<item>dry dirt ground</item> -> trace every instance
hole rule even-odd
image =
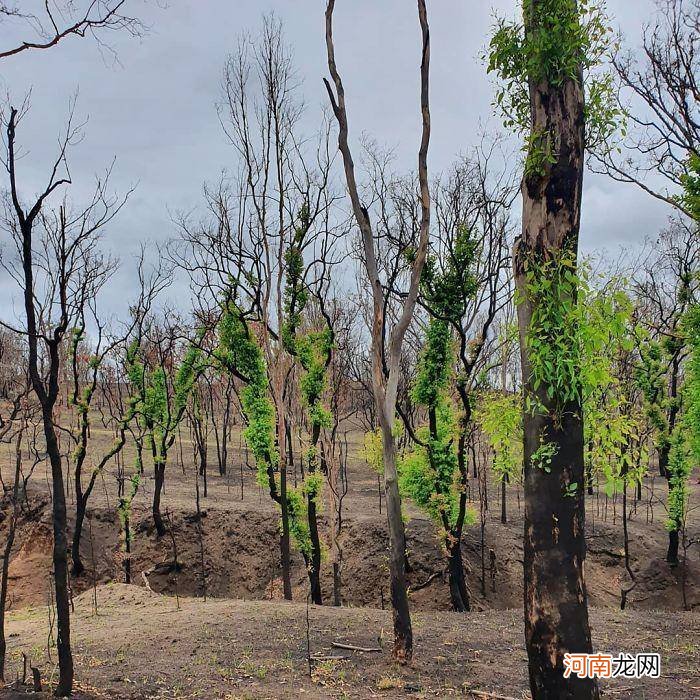
[[[363,697],[417,694],[440,697],[475,689],[521,699],[526,686],[522,628],[522,490],[516,483],[508,487],[508,523],[500,523],[499,490],[490,481],[483,539],[484,579],[477,479],[470,477],[470,497],[477,521],[466,529],[462,545],[474,612],[464,615],[450,614],[447,579],[436,531],[424,515],[406,503],[410,596],[416,623],[416,661],[410,669],[399,670],[390,663],[388,649],[391,630],[388,608],[387,534],[384,510],[380,514],[377,478],[361,457],[361,433],[349,432],[348,493],[343,504],[342,609],[310,608],[311,652],[336,656],[329,642],[339,640],[374,646],[383,634],[382,653],[350,654],[350,659],[317,661],[309,680],[305,628],[307,579],[301,556],[293,554],[294,605],[281,602],[278,535],[279,513],[266,492],[255,484],[254,470],[237,433],[230,446],[228,474],[219,477],[212,443],[207,497],[203,499],[204,577],[199,552],[192,445],[186,439],[173,453],[168,467],[163,509],[172,525],[179,570],[175,571],[172,537],[157,538],[150,517],[152,482],[149,464],[134,506],[132,571],[136,586],[123,587],[119,558],[115,463],[100,476],[90,503],[81,549],[87,573],[72,583],[76,612],[74,624],[79,683],[101,689],[88,697],[138,698],[157,697]],[[624,574],[620,499],[607,499],[601,490],[587,497],[587,581],[596,649],[603,651],[661,651],[665,677],[640,689],[632,682],[609,684],[610,697],[699,698],[700,545],[688,548],[686,567],[669,568],[665,561],[665,481],[652,476],[646,479],[639,503],[630,495],[630,560],[637,582],[623,614],[618,609]],[[9,617],[12,679],[22,650],[40,664],[46,679],[52,664],[44,656],[50,626],[46,608],[50,587],[51,520],[48,481],[40,465],[31,478],[10,563]],[[329,546],[322,576],[324,600],[331,601],[333,550]],[[699,540],[700,509],[694,508],[689,519],[689,538]],[[0,474],[7,482],[12,462],[10,450],[0,453]],[[95,429],[96,454],[111,443],[111,434]],[[8,499],[0,506],[0,544],[6,536]],[[333,513],[329,498],[321,523],[326,540]],[[697,472],[692,479],[691,506],[700,503]],[[91,616],[92,585],[98,585],[98,616]],[[67,496],[70,518],[74,513],[74,490],[68,478]],[[126,450],[123,461],[128,475],[133,456]],[[204,593],[204,580],[209,601],[194,598]],[[176,611],[176,593],[183,609]]]
[[[441,611],[414,614],[415,658],[411,667],[399,668],[390,659],[391,620],[389,612],[370,608],[308,607],[309,650],[312,657],[310,676],[307,652],[307,607],[301,603],[191,599],[174,599],[121,583],[97,587],[97,615],[91,590],[76,598],[73,631],[79,698],[368,698],[397,697],[435,698],[458,697],[483,698],[528,698],[525,653],[521,630],[521,614],[517,611],[492,611],[458,615]],[[601,651],[658,651],[662,657],[662,678],[656,679],[607,681],[603,686],[605,697],[676,700],[700,698],[700,614],[596,609],[592,611],[595,647]],[[46,656],[46,607],[14,612],[9,623],[12,673],[21,667],[20,654],[23,649],[47,680],[56,669]],[[332,641],[381,650],[377,652],[351,652],[332,647]],[[19,692],[7,691],[4,697],[24,697]]]

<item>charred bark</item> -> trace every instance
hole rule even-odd
[[[581,399],[562,399],[546,377],[538,386],[533,379],[528,337],[534,312],[547,300],[528,294],[527,269],[552,270],[552,283],[557,285],[557,272],[564,256],[576,266],[584,160],[584,116],[583,79],[580,73],[557,84],[529,78],[531,132],[547,142],[552,161],[527,168],[521,186],[523,202],[522,233],[514,249],[515,282],[522,302],[517,306],[524,394],[538,401],[539,410],[524,410],[524,613],[531,693],[535,700],[586,699],[599,697],[595,680],[578,678],[574,673],[564,678],[564,653],[592,653],[592,649],[583,566],[585,557],[584,440]],[[546,470],[533,458],[544,441],[555,446],[555,453]],[[575,483],[574,494],[564,491]],[[575,288],[568,301],[575,304]],[[530,21],[538,14],[531,10]]]

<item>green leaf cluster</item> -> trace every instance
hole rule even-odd
[[[556,412],[560,413],[567,402],[582,401],[583,385],[580,369],[582,364],[581,330],[581,310],[577,302],[579,283],[575,259],[563,253],[545,260],[537,260],[533,254],[526,262],[525,275],[525,294],[532,310],[530,322],[525,339],[530,365],[532,389],[536,392],[543,386],[547,398],[554,406]],[[524,299],[518,298],[516,303],[523,303]],[[535,397],[527,397],[532,401]]]
[[[436,417],[436,430],[432,435],[427,427],[422,427],[418,432],[424,446],[419,445],[402,456],[398,461],[399,485],[402,493],[428,514],[435,523],[442,526],[453,527],[456,523],[459,507],[459,498],[462,487],[460,483],[457,456],[454,444],[457,427],[453,409],[444,397],[440,397],[435,407]]]
[[[303,402],[308,409],[312,427],[316,426],[327,428],[332,425],[332,417],[328,409],[322,405],[321,398],[326,387],[327,361],[332,350],[333,340],[332,329],[326,328],[319,331],[309,332],[295,340],[299,360],[305,372],[300,380],[300,388]]]
[[[687,167],[687,171],[682,177],[683,194],[678,197],[680,203],[684,208],[696,222],[700,222],[700,154],[696,153],[691,153],[688,158]]]
[[[616,101],[612,73],[598,70],[614,47],[613,35],[604,2],[591,0],[523,0],[523,22],[498,19],[486,55],[488,72],[496,74],[500,84],[496,93],[495,106],[504,117],[504,125],[526,135],[526,172],[543,173],[547,163],[555,160],[556,150],[552,135],[543,131],[531,132],[530,87],[543,83],[560,87],[567,81],[581,82],[586,94],[584,102],[585,108],[587,148],[605,143],[625,118]]]
[[[544,435],[540,435],[540,443],[537,449],[530,455],[530,463],[534,468],[541,469],[547,473],[551,473],[551,464],[554,458],[559,453],[559,445],[554,442],[550,442],[545,439]]]
[[[383,452],[383,437],[381,427],[375,429],[364,434],[362,454],[365,460],[372,469],[379,474],[383,474],[384,469]],[[396,442],[403,436],[405,429],[402,421],[396,420],[392,429],[392,434]]]
[[[425,345],[419,360],[419,368],[412,392],[414,401],[427,409],[430,424],[419,429],[418,433],[421,444],[401,457],[398,463],[400,490],[437,523],[446,529],[453,527],[457,520],[461,487],[455,443],[458,427],[447,392],[452,364],[452,336],[448,322],[433,316],[428,326]]]
[[[450,376],[452,353],[451,344],[452,340],[450,328],[447,322],[437,318],[432,318],[427,329],[425,346],[419,357],[417,375],[411,392],[413,400],[416,404],[435,409],[439,404],[440,398],[446,392]]]
[[[295,229],[293,238],[285,254],[285,269],[286,275],[284,293],[284,322],[281,329],[281,335],[283,346],[292,355],[296,355],[296,335],[302,321],[302,314],[308,300],[308,294],[303,279],[304,268],[303,249],[304,241],[310,227],[310,218],[308,205],[304,204],[301,209],[298,223]]]
[[[518,394],[513,394],[493,391],[481,394],[478,398],[475,413],[475,418],[482,431],[486,436],[494,454],[492,469],[494,474],[499,482],[506,480],[511,481],[518,479],[522,471],[523,455],[522,397]]]
[[[467,302],[476,294],[478,285],[475,270],[475,265],[478,259],[479,245],[471,230],[466,225],[458,225],[455,239],[451,243],[449,252],[443,256],[444,260],[441,269],[436,255],[428,255],[421,277],[421,291],[424,302],[434,317],[455,324],[459,323],[466,311]]]
[[[258,480],[261,485],[267,484],[270,469],[276,467],[279,462],[279,455],[275,441],[276,421],[276,414],[274,406],[269,396],[267,368],[262,351],[245,318],[242,311],[233,300],[229,299],[224,306],[219,324],[219,345],[216,352],[216,358],[223,368],[237,375],[245,378],[245,385],[240,393],[241,407],[247,423],[243,435],[255,458],[258,474]]]
[[[700,306],[694,304],[687,312],[682,325],[690,350],[690,355],[686,368],[686,375],[682,392],[684,410],[681,419],[675,427],[669,439],[670,447],[668,464],[669,482],[668,513],[667,526],[668,530],[680,530],[684,526],[690,493],[688,484],[694,465],[700,461]]]

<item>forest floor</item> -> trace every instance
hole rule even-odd
[[[279,515],[268,494],[256,484],[254,471],[237,434],[229,447],[227,475],[218,475],[215,446],[211,445],[207,495],[201,497],[203,570],[195,505],[195,476],[191,442],[175,448],[168,468],[163,508],[173,535],[157,538],[149,512],[153,485],[148,464],[134,504],[132,567],[134,586],[122,585],[115,463],[102,474],[92,495],[81,550],[87,573],[71,583],[75,601],[74,638],[80,688],[100,688],[85,697],[139,698],[156,697],[366,697],[416,694],[434,697],[481,691],[520,699],[527,690],[522,628],[522,488],[515,483],[507,488],[508,523],[500,523],[500,489],[487,479],[487,509],[481,529],[478,480],[470,474],[469,493],[474,522],[465,529],[462,548],[473,611],[466,615],[451,614],[447,579],[437,531],[427,517],[406,502],[410,598],[415,617],[416,653],[410,669],[397,669],[389,660],[390,636],[386,515],[380,502],[377,476],[361,458],[361,432],[348,432],[350,457],[341,537],[342,608],[310,607],[311,654],[351,656],[315,662],[309,679],[306,655],[306,574],[301,556],[293,552],[292,582],[295,604],[283,602],[279,563]],[[624,612],[619,611],[621,586],[627,585],[623,554],[621,497],[607,498],[601,488],[586,498],[587,522],[586,580],[591,607],[594,644],[598,651],[661,651],[663,679],[609,684],[607,692],[611,697],[700,698],[700,546],[688,547],[686,565],[672,568],[665,563],[665,480],[652,475],[645,480],[639,502],[628,493],[630,560],[637,581]],[[9,679],[21,670],[21,652],[33,658],[48,678],[52,666],[45,654],[49,632],[51,549],[51,511],[47,477],[40,464],[30,480],[10,563],[9,623]],[[334,511],[326,492],[327,503],[320,523],[328,551],[321,570],[324,602],[332,601],[334,549],[328,537]],[[339,640],[376,647],[380,638],[383,652],[366,654],[331,651],[330,641]],[[689,516],[688,539],[700,540],[700,509],[694,507]],[[0,476],[7,482],[13,458],[10,450],[0,456]],[[94,428],[96,452],[112,443],[110,433]],[[5,538],[8,501],[0,502],[0,542]],[[73,485],[66,479],[70,529],[75,508]],[[691,507],[700,503],[698,474],[691,479]],[[128,477],[133,456],[126,450],[122,464]],[[92,587],[97,589],[98,616],[92,612]]]
[[[108,584],[76,597],[72,631],[79,698],[371,698],[394,697],[440,698],[461,696],[480,700],[529,697],[521,612],[514,610],[467,613],[426,612],[414,614],[415,655],[410,667],[399,667],[391,661],[391,613],[371,608],[337,608],[308,606],[308,647],[312,658],[310,675],[307,651],[307,606],[301,603],[182,598],[178,600],[125,584]],[[591,611],[595,649],[607,652],[660,652],[662,677],[655,679],[604,681],[605,697],[676,700],[700,698],[700,612],[624,611],[596,608]],[[13,612],[9,623],[11,666],[20,669],[23,649],[46,681],[56,669],[46,655],[46,607]],[[331,646],[335,642],[381,650],[376,652],[345,651]],[[10,690],[2,698],[20,698],[24,695]]]

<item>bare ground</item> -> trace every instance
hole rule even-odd
[[[74,635],[78,683],[84,697],[138,698],[435,697],[527,697],[526,666],[522,637],[522,492],[516,484],[509,487],[507,524],[501,524],[498,490],[490,483],[483,546],[485,564],[482,583],[482,534],[478,521],[467,528],[462,545],[474,611],[463,616],[449,612],[449,594],[439,542],[431,522],[406,503],[409,571],[416,640],[415,663],[408,669],[397,668],[389,658],[391,623],[388,608],[386,514],[380,513],[377,477],[360,458],[360,435],[353,432],[342,537],[342,608],[310,607],[310,646],[312,655],[350,657],[315,661],[309,678],[306,651],[306,575],[300,555],[293,554],[294,604],[282,602],[278,542],[279,515],[266,492],[257,486],[243,447],[232,444],[228,474],[220,477],[211,463],[207,497],[202,499],[207,601],[194,597],[204,593],[195,510],[195,483],[191,445],[186,441],[169,466],[163,505],[172,523],[179,568],[176,572],[171,537],[156,538],[149,511],[152,486],[149,467],[134,506],[133,575],[136,586],[123,586],[119,557],[115,464],[106,469],[92,497],[81,547],[87,575],[71,582],[75,598]],[[637,582],[624,612],[619,612],[620,588],[625,581],[620,498],[607,500],[602,492],[587,497],[587,579],[595,647],[601,651],[659,651],[662,655],[662,680],[611,682],[605,690],[610,697],[657,698],[700,698],[700,547],[689,548],[686,567],[670,568],[664,560],[666,542],[664,501],[666,488],[663,479],[649,477],[639,503],[630,495],[630,553]],[[50,625],[46,605],[50,589],[51,515],[46,475],[37,471],[32,478],[10,563],[10,681],[19,670],[22,651],[41,667],[45,683],[55,668],[45,652]],[[383,651],[363,654],[331,649],[334,640],[381,647]],[[323,565],[324,599],[332,599],[331,549]],[[694,509],[689,520],[689,536],[695,539],[700,531],[700,510]],[[471,506],[479,513],[476,479],[470,479]],[[327,504],[321,526],[326,535],[333,511]],[[97,586],[98,616],[92,612],[92,585]],[[691,504],[700,501],[700,489],[695,476]],[[0,507],[0,542],[8,524]],[[69,514],[74,511],[72,487],[68,484]],[[7,479],[9,454],[0,464]]]
[[[521,630],[521,614],[516,611],[492,611],[463,614],[428,612],[414,614],[415,658],[411,667],[398,667],[390,659],[391,620],[389,612],[375,609],[308,607],[309,647],[313,658],[310,677],[307,653],[307,607],[300,603],[181,598],[177,607],[177,600],[122,583],[97,587],[98,614],[94,615],[92,590],[76,598],[73,631],[79,698],[257,698],[494,697],[527,698],[526,659]],[[604,686],[606,697],[678,700],[700,698],[700,614],[593,609],[594,647],[603,652],[638,651],[659,652],[662,656],[662,678],[608,681]],[[21,651],[25,651],[47,680],[56,669],[46,656],[46,607],[17,611],[9,617],[9,643],[12,674],[21,667]],[[382,650],[378,652],[351,652],[331,647],[333,641]],[[18,692],[6,691],[5,697],[21,697]]]

